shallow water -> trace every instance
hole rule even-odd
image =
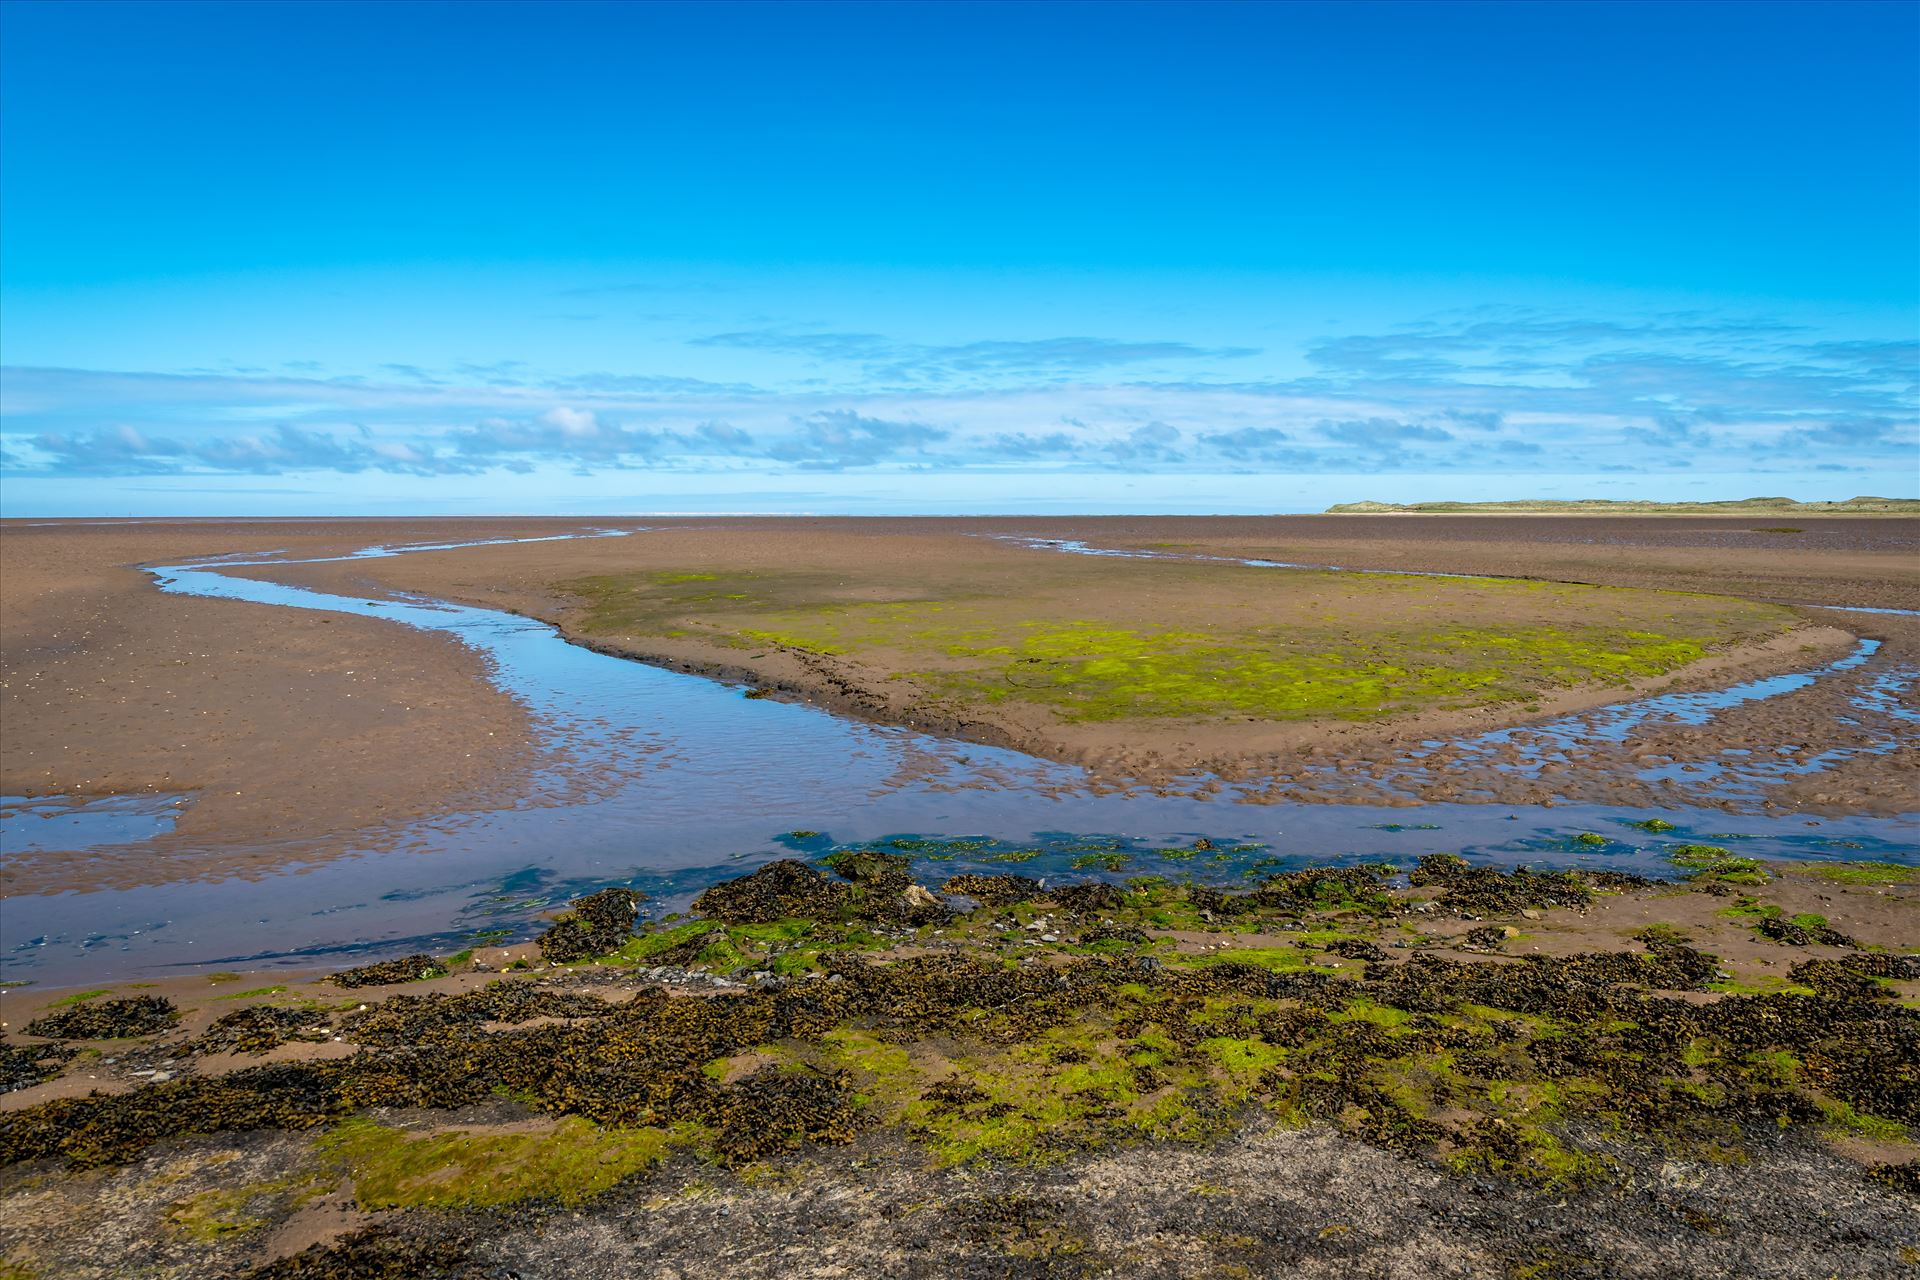
[[[242,564],[287,563],[256,556],[152,569],[161,590],[376,617],[448,634],[486,656],[493,681],[529,706],[548,752],[528,787],[493,811],[447,815],[345,851],[290,842],[278,847],[295,869],[259,877],[33,898],[29,927],[9,927],[1,963],[10,978],[60,984],[213,966],[315,965],[317,958],[470,945],[481,929],[524,937],[542,913],[577,892],[613,882],[646,888],[664,911],[704,885],[772,856],[812,855],[840,843],[977,834],[986,842],[967,849],[909,843],[926,876],[999,868],[1037,876],[1164,873],[1231,881],[1276,865],[1455,852],[1512,865],[1605,865],[1650,872],[1666,868],[1661,849],[1696,838],[1729,845],[1745,855],[1816,858],[1873,857],[1920,862],[1908,821],[1876,818],[1804,819],[1665,809],[1676,830],[1656,836],[1628,826],[1648,813],[1604,806],[1235,804],[1230,788],[1211,796],[1101,790],[1080,769],[1010,751],[845,719],[809,706],[743,697],[743,688],[588,651],[531,618],[435,600],[341,596],[219,572]],[[80,840],[100,860],[139,859],[140,844],[89,834]],[[347,560],[427,550],[413,546],[367,548]],[[1605,845],[1575,843],[1587,831],[1607,837]]]
[[[185,794],[159,793],[153,795],[0,797],[0,829],[6,852],[31,852],[80,848],[95,845],[119,844],[154,837],[171,831],[181,808],[192,799]]]

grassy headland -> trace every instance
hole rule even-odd
[[[1858,495],[1848,500],[1803,502],[1789,498],[1771,496],[1704,502],[1671,502],[1600,499],[1554,500],[1538,499],[1476,502],[1436,501],[1403,504],[1366,501],[1330,506],[1325,514],[1469,514],[1648,515],[1669,514],[1692,515],[1920,515],[1920,500]]]

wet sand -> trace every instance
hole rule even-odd
[[[291,555],[343,554],[373,542],[419,539],[426,530],[409,522],[190,523],[0,527],[0,794],[23,796],[185,795],[173,832],[143,846],[142,860],[153,874],[191,879],[213,861],[221,873],[274,868],[286,861],[278,846],[298,841],[306,857],[322,857],[363,833],[461,805],[484,806],[524,778],[534,747],[525,710],[487,682],[480,658],[448,639],[372,620],[162,594],[139,565],[279,548]],[[434,522],[432,536],[489,536],[490,525]],[[70,867],[67,888],[84,883],[91,874],[83,863]],[[32,890],[2,869],[9,893]]]

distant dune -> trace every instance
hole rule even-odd
[[[1466,502],[1443,501],[1402,504],[1365,501],[1329,506],[1326,514],[1505,514],[1528,513],[1557,514],[1780,514],[1807,515],[1920,514],[1920,500],[1864,496],[1836,502],[1802,502],[1784,497],[1763,497],[1711,502],[1665,502],[1597,499]]]

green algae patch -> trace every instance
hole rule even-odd
[[[865,846],[832,855],[832,878],[803,863],[774,864],[724,885],[711,903],[740,918],[681,921],[627,939],[617,957],[636,966],[684,951],[700,981],[664,986],[613,966],[554,970],[461,993],[393,993],[335,1028],[358,1052],[350,1058],[272,1064],[86,1098],[62,1098],[0,1117],[0,1153],[8,1162],[60,1155],[76,1166],[118,1163],[181,1133],[270,1128],[307,1131],[367,1208],[473,1209],[535,1199],[577,1204],[679,1152],[736,1168],[759,1168],[811,1143],[843,1144],[874,1130],[918,1144],[930,1165],[1041,1165],[1130,1142],[1203,1143],[1236,1133],[1253,1117],[1314,1124],[1458,1171],[1568,1189],[1618,1178],[1607,1147],[1624,1135],[1688,1158],[1740,1150],[1744,1134],[1799,1127],[1904,1143],[1920,1120],[1920,1016],[1901,1005],[1891,984],[1920,977],[1920,959],[1868,951],[1794,966],[1790,983],[1728,984],[1719,961],[1672,928],[1641,928],[1629,950],[1461,961],[1433,942],[1387,950],[1416,916],[1414,893],[1455,894],[1459,913],[1582,907],[1599,884],[1652,894],[1611,872],[1499,872],[1451,858],[1422,859],[1419,891],[1391,888],[1384,865],[1277,872],[1241,893],[1143,876],[1124,886],[1018,884],[1014,903],[912,924],[859,916],[910,901],[903,855]],[[510,1097],[538,1118],[512,1128],[456,1127],[459,1109]],[[1197,955],[1145,936],[1160,918],[1207,935]],[[394,1128],[375,1107],[448,1115],[439,1131]],[[203,1217],[243,1224],[256,1209],[208,1202]],[[830,906],[824,917],[787,914],[794,895]],[[294,1017],[229,1030],[275,1035]],[[1103,933],[1118,949],[1092,952],[1076,939]],[[1057,942],[1024,925],[1054,920]],[[751,983],[718,976],[751,964]]]
[[[1672,864],[1689,872],[1689,879],[1697,883],[1713,883],[1760,886],[1770,883],[1773,877],[1759,859],[1737,856],[1722,846],[1690,843],[1668,848],[1664,854]]]
[[[1920,867],[1877,861],[1852,861],[1838,864],[1796,864],[1791,869],[1796,874],[1809,875],[1840,884],[1884,884],[1907,883],[1920,876]]]
[[[596,1196],[664,1159],[680,1139],[659,1128],[608,1129],[571,1117],[545,1132],[488,1133],[483,1130],[460,1130],[417,1136],[367,1120],[351,1119],[316,1139],[317,1150],[341,1165],[352,1180],[356,1200],[363,1208],[482,1208],[538,1198],[571,1205]]]
[[[760,657],[774,651],[849,660],[881,683],[905,682],[914,706],[1018,705],[1042,708],[1067,724],[1150,719],[1371,720],[1430,709],[1536,703],[1543,694],[1584,685],[1615,687],[1673,672],[1714,652],[1783,632],[1797,623],[1785,608],[1711,596],[1558,584],[1308,571],[1280,573],[1238,566],[1096,561],[1034,568],[1011,578],[1004,564],[949,570],[937,581],[793,571],[689,570],[589,577],[560,584],[581,606],[570,626],[593,637],[691,640]]]
[[[111,989],[95,989],[73,993],[50,1002],[46,1007],[52,1009],[81,1004],[110,994]]]
[[[214,1242],[267,1228],[288,1213],[325,1194],[327,1188],[320,1170],[310,1170],[277,1179],[203,1191],[170,1204],[162,1214],[163,1229],[171,1236],[201,1243]]]

